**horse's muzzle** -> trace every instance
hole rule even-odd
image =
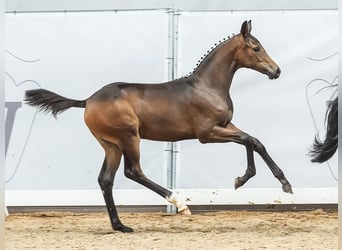
[[[279,67],[277,67],[277,69],[273,72],[268,74],[270,80],[271,79],[275,79],[279,78],[281,71]]]

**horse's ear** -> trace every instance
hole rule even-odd
[[[250,33],[252,28],[251,25],[251,20],[247,21],[248,20],[244,21],[241,27],[241,31],[240,31],[242,35],[246,38]]]

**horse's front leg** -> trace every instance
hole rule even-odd
[[[212,129],[210,133],[207,133],[207,135],[204,139],[200,138],[201,142],[233,142],[241,144],[246,147],[247,159],[247,168],[244,175],[240,177],[235,177],[235,189],[236,189],[242,186],[252,177],[256,174],[255,164],[253,150],[254,152],[254,143],[248,135],[230,123],[226,127],[222,127],[216,126]]]
[[[261,156],[268,166],[272,172],[275,177],[282,183],[282,187],[283,191],[289,193],[293,193],[291,185],[285,177],[283,172],[267,152],[265,147],[259,140],[255,138],[250,136],[251,140],[253,140],[254,144],[254,150]]]
[[[246,136],[241,136],[241,142],[236,142],[239,143],[244,144],[246,148],[247,158],[247,168],[244,175],[241,177],[236,177],[235,180],[235,189],[236,189],[244,185],[251,177],[255,176],[256,172],[254,158],[253,150],[254,148],[253,141],[249,140],[249,138],[243,138]]]
[[[290,184],[284,175],[283,171],[279,168],[268,154],[264,146],[260,142],[260,141],[237,128],[231,123],[225,127],[215,126],[210,129],[210,131],[204,131],[199,138],[202,143],[219,142],[233,142],[241,144],[246,147],[247,157],[247,169],[244,175],[235,179],[235,189],[241,186],[256,174],[253,152],[254,151],[258,152],[264,160],[276,178],[282,183],[282,187],[284,192],[292,193],[292,189]]]

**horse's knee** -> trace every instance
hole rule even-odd
[[[259,153],[262,152],[266,151],[266,150],[265,146],[258,140],[259,139],[253,138],[254,148],[255,151]]]
[[[252,147],[253,149],[254,143],[253,137],[252,137],[246,133],[243,133],[240,137],[240,138],[244,145],[248,147]]]
[[[255,151],[260,152],[265,152],[266,150],[265,146],[264,145],[260,143],[261,144],[255,144]]]

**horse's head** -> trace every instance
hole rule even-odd
[[[272,60],[258,40],[250,34],[251,30],[251,21],[245,21],[242,25],[240,34],[237,36],[239,40],[240,45],[237,50],[235,55],[235,59],[239,66],[240,67],[244,67],[253,69],[267,75],[271,79],[277,79],[279,76],[281,71],[277,64]]]

